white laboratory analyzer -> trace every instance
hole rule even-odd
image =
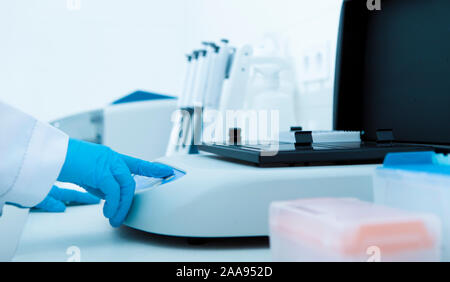
[[[53,121],[52,125],[67,133],[70,137],[105,145],[120,153],[129,155],[146,160],[152,160],[164,156],[169,138],[171,125],[171,117],[177,107],[177,99],[171,96],[139,90],[125,96],[102,108],[72,115]]]
[[[223,128],[228,134],[216,140],[204,140],[198,145],[199,155],[172,155],[160,158],[155,161],[174,167],[176,174],[173,178],[151,183],[140,183],[125,225],[156,234],[189,237],[222,237],[267,236],[269,231],[268,218],[270,202],[303,198],[331,198],[349,197],[367,201],[373,201],[372,174],[388,153],[431,151],[446,153],[450,152],[449,110],[450,97],[447,93],[450,85],[447,75],[450,70],[447,61],[440,58],[447,56],[450,45],[450,40],[444,40],[440,34],[447,34],[446,25],[439,24],[440,18],[432,19],[427,16],[420,29],[406,28],[414,18],[407,16],[425,9],[430,14],[436,13],[443,16],[442,11],[424,1],[418,1],[413,5],[406,5],[400,1],[391,3],[388,13],[367,11],[364,1],[343,1],[336,59],[334,98],[333,131],[327,132],[306,131],[294,123],[291,131],[286,133],[288,138],[277,138],[269,142],[249,142],[245,136],[240,136],[242,128]],[[224,82],[219,110],[240,109],[248,78],[247,74],[239,76],[232,70],[245,72],[254,60],[249,46],[234,50],[230,67],[231,72]],[[409,62],[418,62],[416,54],[421,54],[420,64],[414,67]],[[382,31],[384,40],[378,40]]]

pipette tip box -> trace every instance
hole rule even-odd
[[[434,214],[440,218],[442,225],[442,260],[450,262],[450,157],[432,152],[417,152],[415,153],[402,153],[388,154],[384,162],[383,166],[377,169],[374,176],[374,199],[375,203],[415,212],[425,212]]]
[[[270,207],[270,245],[273,261],[342,261],[346,262],[387,261],[438,261],[440,257],[440,220],[433,214],[413,213],[378,205],[349,198],[316,198],[272,203]]]

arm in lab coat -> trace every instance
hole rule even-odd
[[[12,203],[19,206],[26,207],[33,207],[42,201],[49,192],[57,178],[65,160],[68,143],[68,136],[57,129],[45,123],[40,122],[28,115],[0,101],[0,213],[4,203]]]

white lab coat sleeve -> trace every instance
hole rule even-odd
[[[15,204],[23,207],[32,207],[38,204],[46,197],[57,178],[65,160],[68,143],[68,136],[59,130],[45,123],[38,121],[32,117],[0,101],[0,211],[3,204],[7,202]]]

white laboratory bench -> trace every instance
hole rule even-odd
[[[80,250],[80,261],[87,261],[184,261],[189,262],[194,261],[259,261],[263,262],[271,260],[268,238],[250,238],[214,239],[198,245],[192,245],[184,238],[175,238],[155,235],[132,229],[124,226],[117,229],[112,228],[102,213],[103,204],[90,206],[76,206],[68,207],[65,213],[50,213],[30,212],[15,255],[12,261],[48,261],[65,262],[73,256],[67,250],[74,245]]]

